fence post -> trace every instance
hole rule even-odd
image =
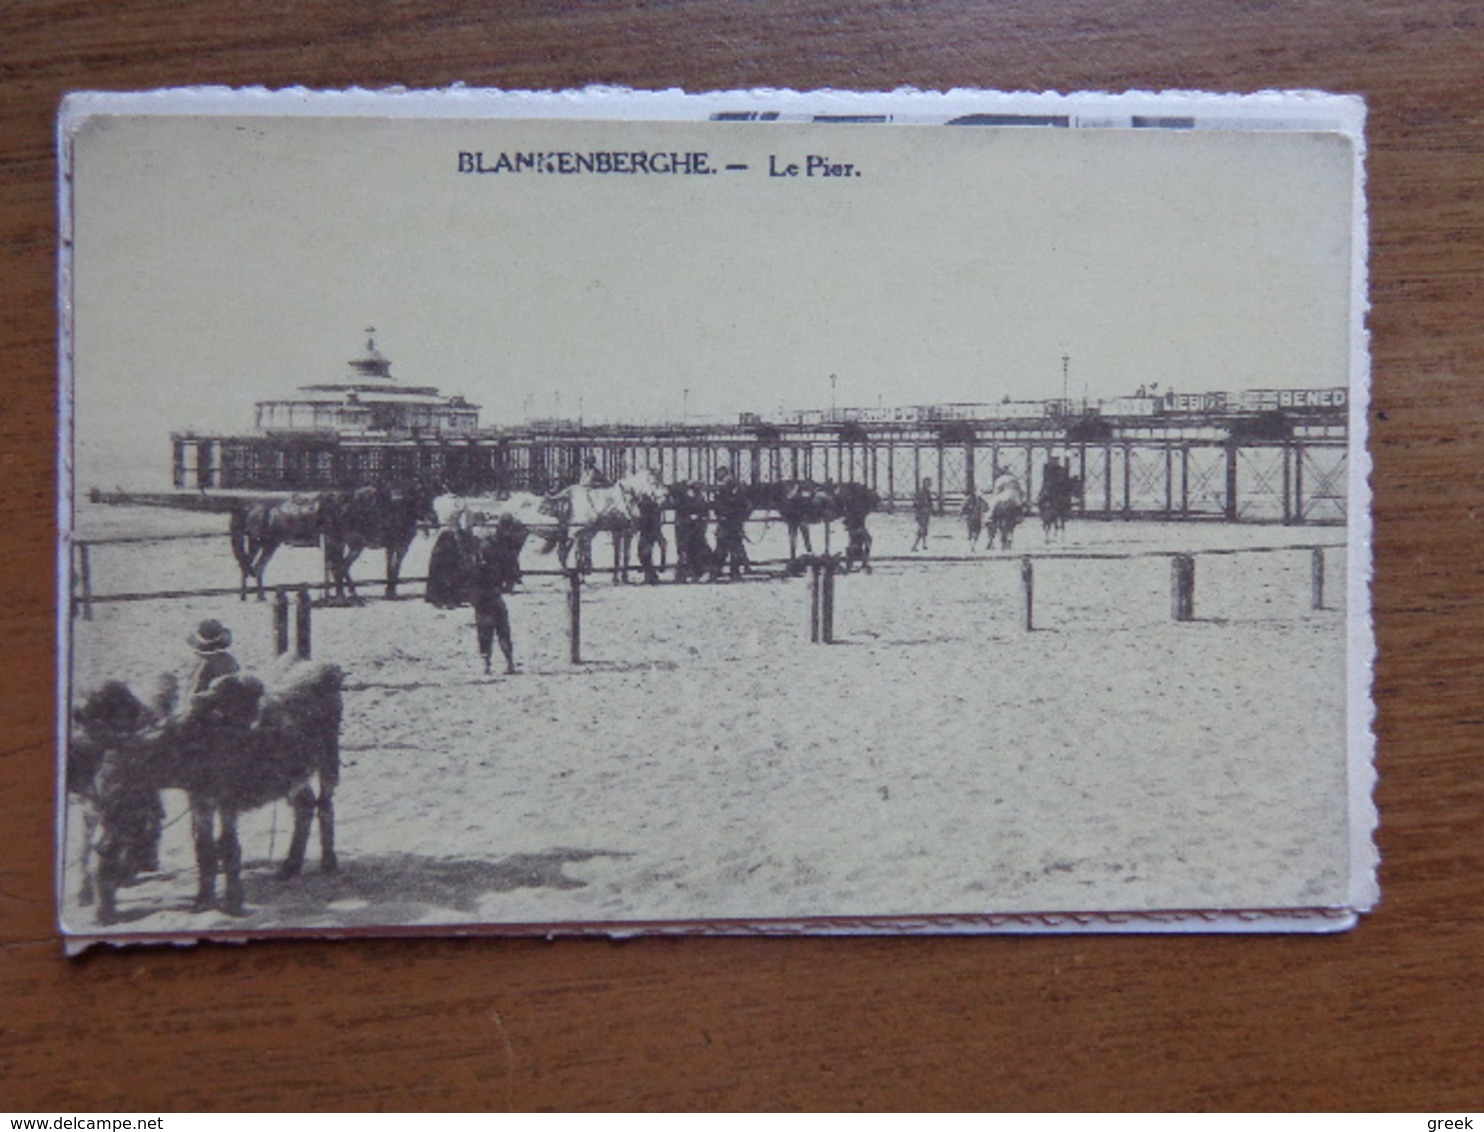
[[[1315,547],[1311,553],[1311,575],[1312,609],[1322,611],[1325,607],[1325,560],[1323,548]]]
[[[810,576],[810,643],[816,643],[820,642],[821,620],[821,568],[817,560],[809,561]]]
[[[298,589],[296,611],[296,655],[298,659],[307,660],[311,658],[311,621],[312,605],[308,586],[302,586]]]
[[[826,558],[823,570],[820,637],[823,643],[830,644],[834,642],[833,630],[836,565],[834,558]]]
[[[287,592],[281,587],[274,590],[273,616],[274,628],[275,655],[282,656],[289,651],[289,601]]]
[[[576,569],[567,570],[568,584],[567,602],[569,615],[569,650],[570,664],[581,664],[581,572]]]
[[[77,546],[78,552],[78,569],[81,592],[81,604],[84,620],[93,621],[92,590],[90,555],[90,545],[86,542],[78,542]]]
[[[1172,559],[1172,618],[1178,621],[1190,621],[1194,619],[1195,561],[1193,554],[1177,554]]]
[[[1020,566],[1020,570],[1022,586],[1022,605],[1024,630],[1033,632],[1034,626],[1033,606],[1034,598],[1034,571],[1032,559],[1028,556],[1022,556]]]
[[[1239,516],[1238,486],[1239,482],[1238,468],[1239,448],[1235,440],[1226,442],[1225,451],[1226,456],[1225,473],[1225,516],[1228,521],[1236,521]]]

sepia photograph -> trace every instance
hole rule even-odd
[[[58,903],[67,945],[285,936],[1347,930],[1376,902],[1372,738],[1363,104],[1324,95],[658,94],[595,90],[560,94],[205,91],[70,95],[60,114],[63,370],[59,460]]]

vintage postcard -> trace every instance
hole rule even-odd
[[[1342,930],[1375,904],[1363,104],[1333,95],[1023,95],[982,92],[510,93],[459,89],[432,93],[194,90],[69,96],[60,112],[62,353],[58,898],[67,946],[284,935]]]

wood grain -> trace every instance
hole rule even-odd
[[[170,2],[0,4],[0,357],[0,508],[6,600],[0,608],[0,813],[0,1106],[26,1110],[318,1109],[1321,1108],[1477,1110],[1484,1101],[1481,1025],[1481,671],[1480,559],[1484,221],[1484,9],[1474,3],[1054,2],[660,3]],[[1315,88],[1364,94],[1370,105],[1376,574],[1384,904],[1358,931],[1334,938],[1114,938],[598,941],[361,941],[105,953],[67,962],[52,930],[53,492],[56,331],[53,115],[63,91],[190,84],[437,87],[454,82],[511,87],[960,86],[1067,90]]]

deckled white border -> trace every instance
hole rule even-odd
[[[90,115],[269,116],[705,121],[719,114],[770,113],[780,122],[812,122],[823,116],[880,116],[893,125],[939,125],[974,113],[1067,117],[1071,129],[1132,129],[1134,117],[1193,119],[1185,129],[1335,133],[1350,139],[1354,150],[1347,525],[1347,775],[1350,848],[1350,902],[1343,908],[1144,912],[1045,913],[745,922],[450,926],[423,933],[387,925],[372,935],[741,935],[1331,932],[1349,929],[1379,901],[1372,686],[1376,650],[1370,595],[1373,564],[1369,449],[1368,225],[1364,173],[1366,108],[1361,97],[1312,91],[1267,91],[1251,94],[1191,92],[1056,93],[899,89],[888,92],[764,89],[688,93],[677,89],[649,91],[603,87],[558,91],[509,91],[458,86],[441,90],[340,90],[197,87],[137,92],[77,92],[65,96],[58,115],[59,221],[59,356],[57,751],[68,742],[73,441],[71,137]],[[70,933],[60,919],[64,856],[65,769],[59,760],[56,809],[58,923],[70,956],[99,943],[190,943],[202,939],[238,941],[265,936],[327,937],[338,933],[287,931],[247,935],[219,932],[149,935]]]
[[[64,140],[69,124],[90,114],[227,116],[268,115],[335,117],[487,118],[700,121],[722,112],[778,112],[780,121],[810,122],[819,116],[887,115],[894,124],[939,124],[970,114],[1068,115],[1074,128],[1126,127],[1132,117],[1197,117],[1197,129],[1273,130],[1335,132],[1361,142],[1366,108],[1359,97],[1311,91],[1267,91],[1250,94],[1221,94],[1185,91],[1104,93],[1003,92],[958,88],[935,92],[905,87],[889,92],[818,90],[806,92],[772,88],[694,93],[674,89],[647,91],[597,86],[563,91],[509,91],[458,86],[440,90],[364,89],[317,91],[301,88],[174,88],[143,92],[75,92],[64,97],[59,120]]]
[[[1374,798],[1376,782],[1373,686],[1376,649],[1371,587],[1374,574],[1371,475],[1374,466],[1368,446],[1371,396],[1371,361],[1367,323],[1369,308],[1369,231],[1365,168],[1364,105],[1359,105],[1360,119],[1346,134],[1354,146],[1352,206],[1352,258],[1350,320],[1350,396],[1348,434],[1347,550],[1347,779],[1350,809],[1350,906],[1358,913],[1370,912],[1379,901],[1379,850],[1374,836],[1380,821]]]
[[[58,401],[57,495],[56,592],[57,641],[54,836],[54,886],[59,930],[65,938],[68,933],[62,914],[65,873],[67,789],[66,754],[70,740],[72,626],[73,622],[73,519],[72,510],[74,455],[73,297],[72,292],[74,229],[72,202],[72,152],[67,131],[70,99],[65,99],[58,118]],[[68,955],[80,953],[69,943]]]
[[[1123,934],[1128,935],[1210,934],[1337,933],[1352,929],[1359,920],[1356,910],[1321,908],[1296,910],[1010,913],[967,916],[938,916],[665,922],[604,922],[419,925],[390,925],[352,930],[311,928],[283,929],[253,933],[225,931],[199,935],[186,932],[150,934],[71,934],[64,942],[67,954],[74,957],[94,946],[191,946],[204,939],[220,943],[248,943],[256,939],[475,938],[603,938],[618,940],[645,937],[737,937],[756,938],[822,936]]]

